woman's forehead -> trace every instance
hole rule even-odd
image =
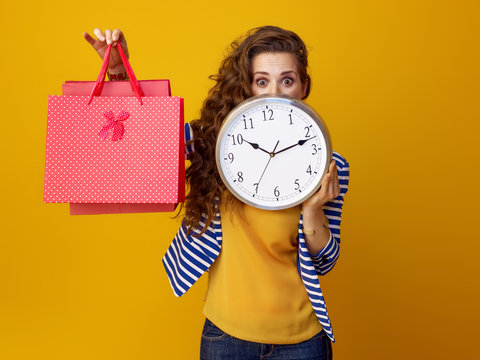
[[[287,72],[297,72],[297,62],[294,54],[285,52],[269,52],[265,53],[261,53],[253,57],[252,62],[252,73],[256,73],[281,74]]]

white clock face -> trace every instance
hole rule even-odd
[[[227,117],[217,139],[216,158],[218,168],[225,185],[233,194],[246,203],[259,208],[276,210],[288,208],[301,203],[311,196],[320,186],[321,181],[328,168],[331,157],[331,147],[328,131],[319,116],[306,104],[298,100],[277,96],[263,96],[252,98],[238,105]]]

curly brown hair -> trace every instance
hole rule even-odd
[[[227,205],[240,205],[235,197],[231,196],[220,178],[216,165],[215,152],[217,137],[224,119],[233,108],[243,101],[252,96],[251,86],[253,79],[251,68],[252,59],[257,55],[263,53],[291,53],[295,55],[300,79],[302,83],[306,88],[304,99],[310,94],[311,80],[307,72],[308,64],[308,54],[305,44],[294,32],[273,26],[263,26],[249,31],[243,39],[232,42],[231,51],[221,63],[218,74],[208,77],[216,82],[209,92],[208,96],[205,100],[201,112],[200,119],[192,120],[191,125],[194,139],[191,141],[195,150],[190,159],[192,164],[186,171],[186,180],[190,190],[186,197],[184,221],[190,232],[192,228],[202,229],[201,234],[215,217],[217,207],[221,202]],[[199,226],[203,215],[206,219],[205,226]]]

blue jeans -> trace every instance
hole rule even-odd
[[[312,338],[297,344],[288,344],[284,345],[272,344],[266,344],[242,340],[229,335],[221,330],[210,321],[206,319],[202,334],[200,356],[200,360],[257,360],[261,359],[272,360],[332,360],[332,353],[331,342],[323,330]]]

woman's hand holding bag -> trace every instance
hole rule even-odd
[[[94,48],[101,58],[103,60],[108,45],[112,45],[112,48],[110,56],[108,70],[109,74],[122,74],[126,72],[125,68],[117,48],[118,41],[121,45],[127,58],[129,58],[127,43],[122,31],[118,29],[113,30],[106,29],[104,34],[100,29],[96,28],[92,31],[97,38],[97,39],[94,38],[89,34],[84,31],[83,35],[86,41]]]

